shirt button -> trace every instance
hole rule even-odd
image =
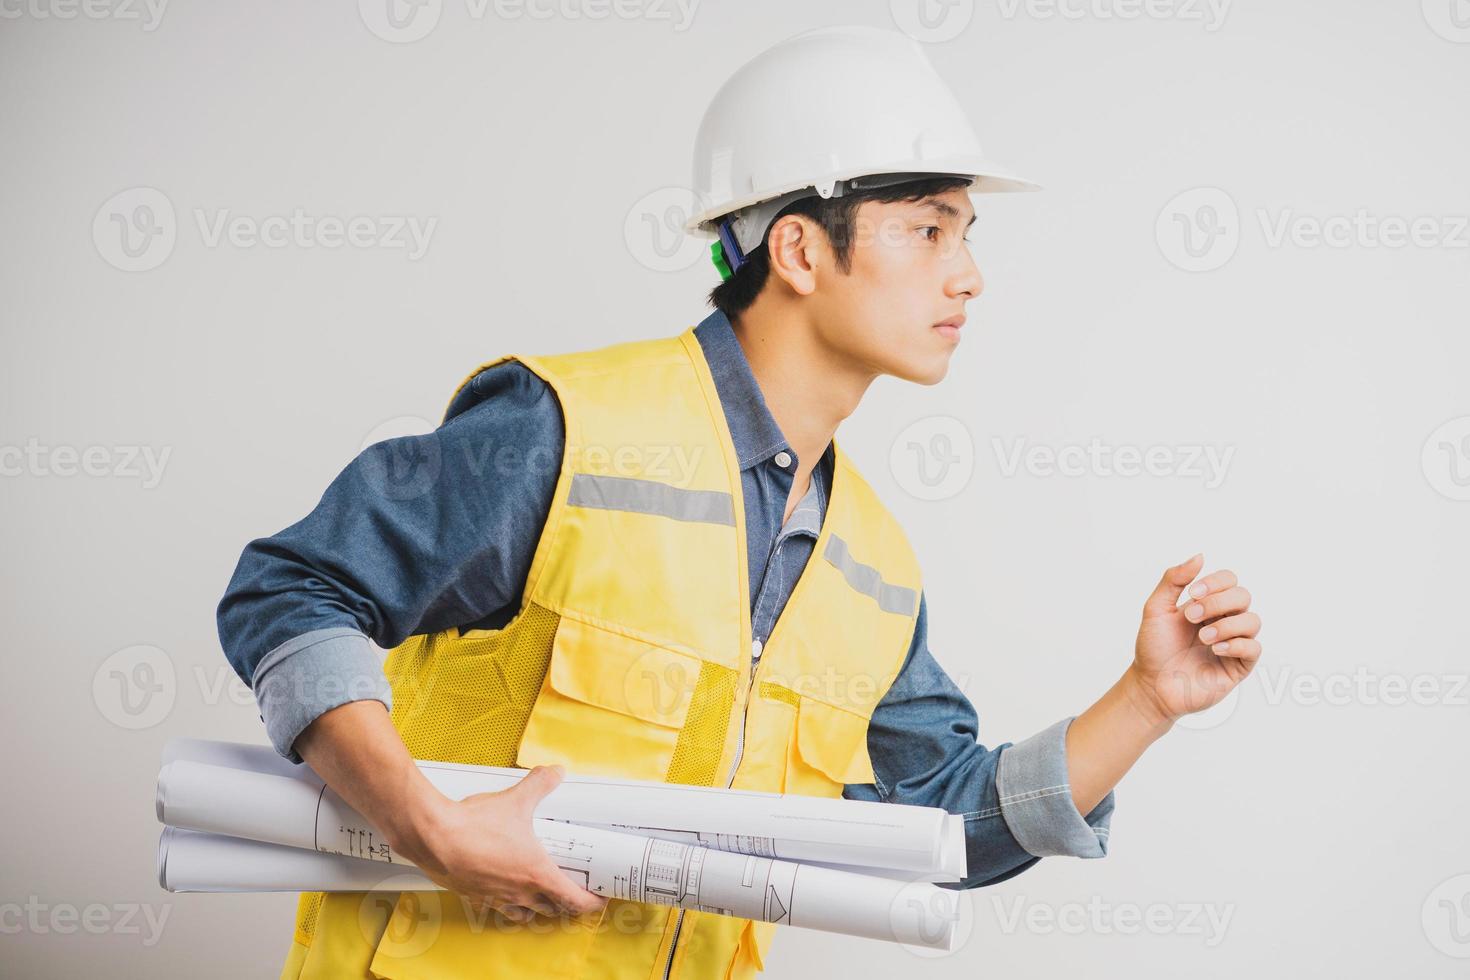
[[[791,455],[784,450],[777,453],[774,458],[774,462],[783,469],[791,465],[792,461]]]

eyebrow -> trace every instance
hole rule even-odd
[[[947,202],[935,200],[928,200],[920,203],[920,207],[932,209],[949,218],[958,218],[959,210]],[[967,230],[975,222],[977,215],[973,213],[965,226]]]

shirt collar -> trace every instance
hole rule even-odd
[[[781,532],[782,537],[794,533],[805,533],[814,538],[819,535],[822,515],[825,511],[826,501],[825,485],[822,473],[822,466],[818,465],[812,469],[809,488],[792,513]]]
[[[795,455],[770,412],[742,348],[726,315],[717,308],[695,327],[694,332],[706,359],[728,424],[740,469],[745,470],[784,449]]]

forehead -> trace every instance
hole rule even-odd
[[[888,209],[929,212],[945,219],[957,219],[972,223],[975,219],[975,213],[966,188],[953,188],[946,191],[926,196],[920,199],[888,202],[864,202]]]

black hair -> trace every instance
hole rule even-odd
[[[860,204],[868,201],[889,202],[918,200],[972,184],[971,179],[961,176],[936,176],[881,187],[852,191],[839,197],[825,198],[814,196],[798,199],[782,209],[770,223],[787,214],[798,214],[813,219],[826,235],[834,250],[838,269],[845,274],[851,270],[852,236]],[[769,276],[769,254],[767,242],[763,242],[746,256],[746,260],[732,276],[714,287],[708,295],[708,302],[732,320],[752,305],[764,287]]]

